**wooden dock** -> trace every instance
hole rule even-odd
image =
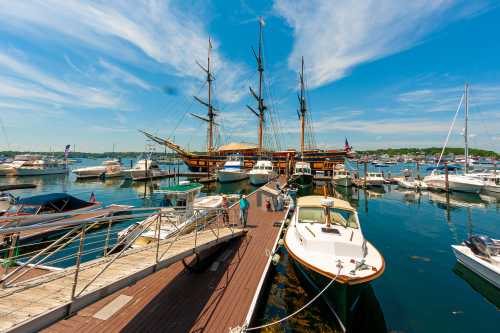
[[[247,197],[250,203],[248,230],[245,237],[232,240],[210,263],[208,268],[200,272],[194,272],[184,266],[182,262],[178,262],[147,277],[126,288],[121,289],[87,307],[83,308],[73,316],[65,320],[61,320],[45,329],[45,332],[74,332],[78,331],[105,332],[149,332],[153,331],[174,332],[227,332],[232,328],[243,325],[253,312],[270,263],[270,256],[280,236],[282,224],[285,216],[285,211],[274,212],[265,210],[265,202],[269,195],[267,191],[259,190]],[[230,221],[237,219],[240,207],[236,204],[230,208]],[[280,184],[284,183],[284,178],[280,178]],[[274,188],[274,184],[270,184],[269,188]]]
[[[225,227],[219,228],[217,234],[210,230],[198,232],[194,242],[194,233],[181,236],[174,242],[170,240],[162,241],[159,247],[159,253],[167,252],[157,263],[156,258],[156,246],[128,250],[99,275],[98,274],[115,256],[110,256],[85,263],[81,267],[79,271],[75,297],[71,298],[75,272],[75,267],[38,276],[0,290],[0,331],[35,332],[66,317],[68,313],[72,313],[114,292],[132,284],[161,269],[190,256],[195,252],[194,246],[196,242],[196,251],[203,251],[215,245],[220,244],[241,236],[244,232],[241,228],[233,229]],[[90,281],[89,287],[79,294]]]

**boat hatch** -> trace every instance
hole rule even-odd
[[[340,235],[340,234],[339,230],[334,228],[322,227],[322,232],[335,234]]]

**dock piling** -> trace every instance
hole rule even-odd
[[[446,162],[444,163],[445,167],[445,191],[448,192],[449,192],[449,177],[448,162]]]

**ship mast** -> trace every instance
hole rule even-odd
[[[300,144],[301,154],[303,157],[304,151],[304,146],[305,124],[305,118],[307,110],[305,97],[304,76],[304,58],[302,57],[301,65],[300,82],[300,93],[299,98],[300,110],[299,118],[300,116]]]
[[[464,144],[465,164],[465,171],[466,175],[468,173],[469,163],[469,159],[468,138],[468,85],[466,82],[465,87],[465,119],[464,136],[465,146]]]
[[[263,98],[262,94],[263,86],[263,73],[264,71],[262,53],[262,42],[264,21],[262,17],[259,18],[259,45],[257,54],[252,46],[252,50],[257,62],[257,69],[259,73],[258,94],[250,87],[249,87],[251,95],[257,100],[258,106],[258,112],[254,110],[251,106],[247,106],[251,112],[255,114],[259,118],[258,141],[258,154],[261,155],[263,148],[263,141],[264,119],[264,113],[266,109]]]
[[[211,52],[212,46],[210,36],[208,42],[208,47],[207,66],[206,68],[198,62],[197,63],[200,67],[207,75],[206,80],[208,87],[208,103],[202,100],[196,96],[193,96],[196,101],[203,105],[207,107],[207,117],[200,116],[196,114],[191,113],[191,115],[195,117],[208,123],[207,130],[207,153],[210,157],[214,149],[214,141],[213,143],[214,135],[214,128],[216,124],[214,120],[217,115],[216,110],[212,104],[212,83],[214,78],[211,72]]]

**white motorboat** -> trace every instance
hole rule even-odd
[[[467,174],[468,176],[476,178],[484,182],[484,184],[482,192],[487,193],[500,194],[500,174],[498,174],[494,171],[482,171],[480,172],[472,172]]]
[[[103,161],[101,165],[81,168],[75,169],[71,171],[76,175],[77,179],[86,179],[104,177],[107,172],[108,168],[112,174],[118,165],[121,169],[121,165],[118,160],[112,159],[114,160],[107,160]],[[120,170],[123,171],[123,169]]]
[[[21,167],[22,166],[30,166],[32,165],[34,161],[40,160],[42,157],[41,155],[29,154],[23,154],[21,155],[17,155],[15,156],[13,161],[6,163],[4,163],[0,164],[0,176],[4,176],[11,175],[15,174],[17,168]]]
[[[409,177],[405,177],[397,179],[398,185],[399,187],[404,188],[418,190],[426,190],[428,187],[426,183],[422,180],[420,179],[416,179],[411,176],[407,176]]]
[[[104,177],[106,178],[110,178],[121,177],[125,175],[125,169],[119,160],[112,160],[108,161],[102,162],[105,167]]]
[[[371,281],[381,276],[385,268],[385,262],[383,257],[377,249],[369,242],[364,237],[356,210],[346,201],[329,197],[313,196],[298,197],[296,209],[286,232],[284,243],[287,252],[300,273],[304,276],[306,281],[318,292],[325,290],[322,295],[327,303],[336,313],[341,322],[345,325],[349,322],[363,288]]]
[[[248,174],[250,179],[250,183],[254,185],[260,185],[265,184],[277,177],[277,173],[274,170],[272,162],[268,160],[258,160],[252,169]]]
[[[454,191],[479,194],[485,185],[483,181],[477,178],[466,175],[448,174],[448,182],[449,190]],[[446,175],[434,171],[429,175],[424,178],[424,182],[428,187],[429,189],[442,190],[446,190]]]
[[[352,176],[349,171],[345,169],[344,165],[338,165],[334,168],[333,173],[332,180],[335,185],[348,187],[353,185],[352,184]]]
[[[498,288],[500,288],[500,240],[491,239],[490,237],[482,235],[474,235],[460,245],[452,245],[452,248],[457,260],[462,264]]]
[[[229,156],[222,169],[217,170],[217,177],[219,182],[223,183],[227,182],[231,182],[243,180],[250,177],[244,168],[244,161],[242,155],[232,155]]]
[[[154,192],[164,196],[163,201],[164,207],[161,211],[160,232],[158,236],[156,221],[157,215],[155,214],[142,221],[133,224],[119,233],[119,240],[128,246],[133,247],[141,247],[149,245],[157,241],[158,237],[162,240],[167,239],[179,233],[185,233],[189,232],[194,228],[196,223],[211,217],[215,216],[216,209],[222,206],[223,199],[221,195],[197,197],[203,185],[198,183],[191,183],[188,181],[184,181],[176,185],[162,188]]]
[[[162,170],[158,162],[150,158],[145,159],[141,159],[137,162],[133,168],[128,170],[124,170],[124,173],[130,174],[130,176],[133,180],[138,181],[144,180],[165,177],[170,173],[166,170]]]
[[[385,180],[382,173],[380,172],[368,172],[366,176],[366,182],[367,186],[383,186],[385,182]]]
[[[294,172],[291,177],[290,182],[296,184],[300,186],[311,186],[313,183],[313,177],[310,164],[307,162],[299,161],[295,163]]]
[[[40,159],[35,161],[34,161],[28,165],[24,164],[18,167],[14,167],[14,172],[10,175],[17,176],[31,176],[48,175],[63,174],[67,174],[69,170],[66,164],[62,161],[54,159]]]

